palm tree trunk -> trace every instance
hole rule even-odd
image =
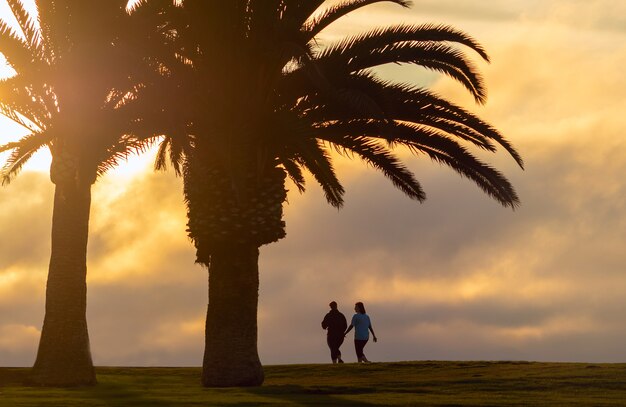
[[[286,174],[281,168],[271,168],[262,173],[251,170],[245,176],[236,177],[216,164],[212,157],[191,156],[185,163],[184,187],[188,219],[187,230],[196,248],[196,262],[207,266],[209,270],[209,302],[207,312],[202,382],[206,387],[260,386],[263,382],[264,376],[257,349],[257,318],[259,279],[258,260],[260,246],[277,241],[285,236],[285,224],[282,218],[282,206],[287,194],[284,183]],[[246,161],[256,163],[255,158]]]
[[[33,367],[31,379],[34,384],[59,386],[92,385],[96,383],[95,373],[91,357],[86,317],[86,257],[91,196],[91,183],[64,182],[56,184],[54,202],[52,228],[52,244],[46,293],[45,315],[36,362]]]
[[[206,323],[205,351],[203,363],[202,382],[205,387],[259,386],[263,383],[264,375],[257,351],[257,315],[259,280],[258,266],[259,248],[252,244],[243,244],[229,245],[223,244],[214,249],[210,259],[209,272],[209,300]]]

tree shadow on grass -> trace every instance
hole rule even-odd
[[[20,388],[19,399],[20,405],[55,406],[70,404],[77,405],[84,402],[88,405],[92,405],[89,401],[102,405],[114,407],[153,406],[171,406],[171,403],[148,396],[140,390],[135,390],[131,385],[112,383],[100,383],[95,386],[55,387],[33,385],[29,380],[31,368],[0,368],[0,395],[3,387],[9,387]],[[0,405],[4,405],[1,399]]]
[[[341,406],[358,405],[367,406],[372,404],[366,401],[368,394],[374,394],[377,390],[370,387],[355,385],[269,385],[252,388],[218,389],[201,388],[199,381],[189,380],[195,377],[192,373],[184,372],[182,379],[172,380],[172,372],[153,369],[140,375],[133,369],[128,371],[113,369],[113,374],[107,370],[99,369],[99,382],[96,386],[61,388],[49,387],[35,387],[26,385],[30,368],[0,368],[0,395],[2,387],[19,388],[18,393],[14,393],[0,402],[14,400],[20,405],[54,406],[67,405],[124,407],[190,405],[211,405],[250,406],[283,404],[300,405],[336,405]],[[350,395],[357,396],[350,399]]]
[[[84,398],[103,402],[105,406],[118,407],[149,406],[171,406],[172,404],[168,401],[159,400],[146,394],[140,390],[136,390],[128,385],[107,383],[105,384],[98,384],[96,387],[79,389],[75,390]]]
[[[264,385],[263,387],[251,388],[244,390],[247,392],[261,397],[306,405],[355,405],[355,400],[348,400],[337,396],[344,395],[357,395],[374,394],[376,390],[368,387],[356,386],[317,386],[281,385]],[[359,400],[357,405],[366,406],[372,404]]]
[[[9,386],[13,386],[17,385],[22,386],[26,384],[28,376],[30,369],[26,368],[6,368],[2,367],[4,368],[0,368],[0,387]]]

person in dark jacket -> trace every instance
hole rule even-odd
[[[335,363],[344,363],[341,357],[340,347],[344,340],[344,333],[347,327],[347,321],[344,315],[338,311],[336,302],[332,301],[329,305],[331,309],[324,318],[321,324],[323,329],[327,330],[327,343],[330,349],[332,362]]]

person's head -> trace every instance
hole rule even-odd
[[[357,313],[364,314],[366,313],[364,306],[365,305],[361,302],[357,302],[355,305],[355,310]]]
[[[332,310],[337,310],[337,303],[335,301],[331,301],[329,305]]]

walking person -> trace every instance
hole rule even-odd
[[[334,300],[329,305],[331,309],[324,318],[321,324],[323,329],[327,330],[327,343],[330,349],[332,362],[335,363],[344,363],[341,357],[340,347],[344,340],[344,332],[347,326],[347,321],[344,315],[338,311],[337,304]]]
[[[377,342],[377,338],[372,327],[370,319],[365,310],[363,302],[357,302],[355,305],[355,313],[352,318],[351,324],[345,332],[344,336],[348,334],[353,327],[355,330],[354,341],[357,358],[359,363],[365,362],[369,363],[363,352],[365,346],[369,339],[369,331],[371,331],[374,342]]]

